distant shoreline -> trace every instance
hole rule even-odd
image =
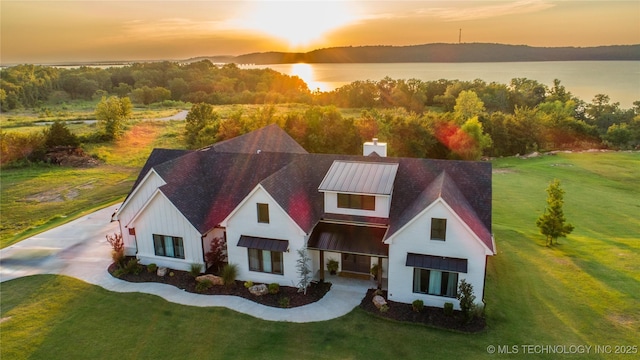
[[[69,61],[30,63],[36,65],[59,67],[88,66],[106,67],[113,66],[124,66],[136,63],[168,62],[189,63],[207,60],[217,64],[225,64],[230,63],[259,65],[305,63],[311,64],[328,63],[463,63],[486,62],[537,62],[560,61],[640,61],[640,44],[587,47],[535,47],[524,45],[513,45],[486,43],[464,43],[456,44],[434,43],[430,44],[403,46],[354,46],[319,49],[304,53],[286,52],[268,52],[252,53],[236,56],[201,56],[182,60],[168,59],[147,60]],[[0,64],[1,67],[9,67],[25,63]]]

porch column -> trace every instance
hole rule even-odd
[[[324,261],[324,252],[323,250],[319,250],[320,262],[320,281],[324,282],[324,266],[325,268]]]
[[[377,276],[377,280],[378,282],[377,287],[380,289],[382,289],[382,258],[380,257],[378,257],[378,268],[377,272],[378,272]]]

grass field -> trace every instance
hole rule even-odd
[[[176,305],[151,295],[113,293],[71,278],[47,275],[18,279],[2,284],[0,301],[2,321],[0,327],[2,342],[0,357],[6,359],[152,358],[156,359],[201,358],[391,359],[510,358],[611,358],[630,359],[638,356],[614,354],[616,350],[631,350],[640,346],[640,224],[640,186],[640,153],[582,153],[540,157],[526,160],[514,158],[495,160],[494,165],[494,226],[498,255],[489,259],[486,285],[487,329],[480,334],[468,335],[380,319],[357,309],[345,316],[331,321],[303,324],[266,322],[222,308],[198,308]],[[552,248],[544,246],[544,238],[536,232],[535,219],[544,210],[547,184],[557,177],[566,191],[565,215],[576,227],[575,232]],[[569,352],[572,345],[593,346],[587,354],[525,354],[523,345],[563,346]],[[489,354],[488,346],[508,346],[511,354]],[[596,353],[595,345],[610,346],[611,353]]]

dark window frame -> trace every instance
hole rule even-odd
[[[267,273],[272,274],[280,275],[284,275],[284,265],[283,252],[272,251],[252,248],[248,248],[247,250],[249,266],[250,271]],[[271,271],[265,271],[265,267],[264,256],[265,252],[269,254],[271,267]],[[253,261],[254,257],[256,262]]]
[[[431,218],[431,224],[430,239],[438,241],[446,241],[447,219],[443,218]]]
[[[257,203],[257,222],[259,223],[268,224],[270,223],[269,208],[269,204],[267,203]]]
[[[362,210],[375,211],[375,196],[369,195],[356,194],[338,193],[337,196],[337,207],[340,208]]]
[[[153,234],[154,252],[155,256],[161,256],[165,257],[181,259],[185,259],[184,242],[183,238],[181,237],[172,236],[159,234]],[[167,250],[167,240],[169,237],[171,240],[171,253],[174,255],[169,255],[169,252]]]

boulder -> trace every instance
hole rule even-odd
[[[382,306],[387,304],[386,300],[381,296],[379,295],[377,295],[373,297],[372,301],[376,307],[376,308],[380,309]]]
[[[161,277],[166,275],[168,270],[166,267],[158,267],[157,270],[157,276],[161,276]]]
[[[269,290],[267,285],[265,284],[257,284],[259,285],[254,285],[250,287],[248,289],[250,293],[257,296],[261,296],[269,293]]]
[[[210,274],[205,274],[200,276],[196,277],[196,281],[198,282],[202,282],[203,281],[208,280],[214,285],[224,285],[224,282],[222,277],[217,276]]]

